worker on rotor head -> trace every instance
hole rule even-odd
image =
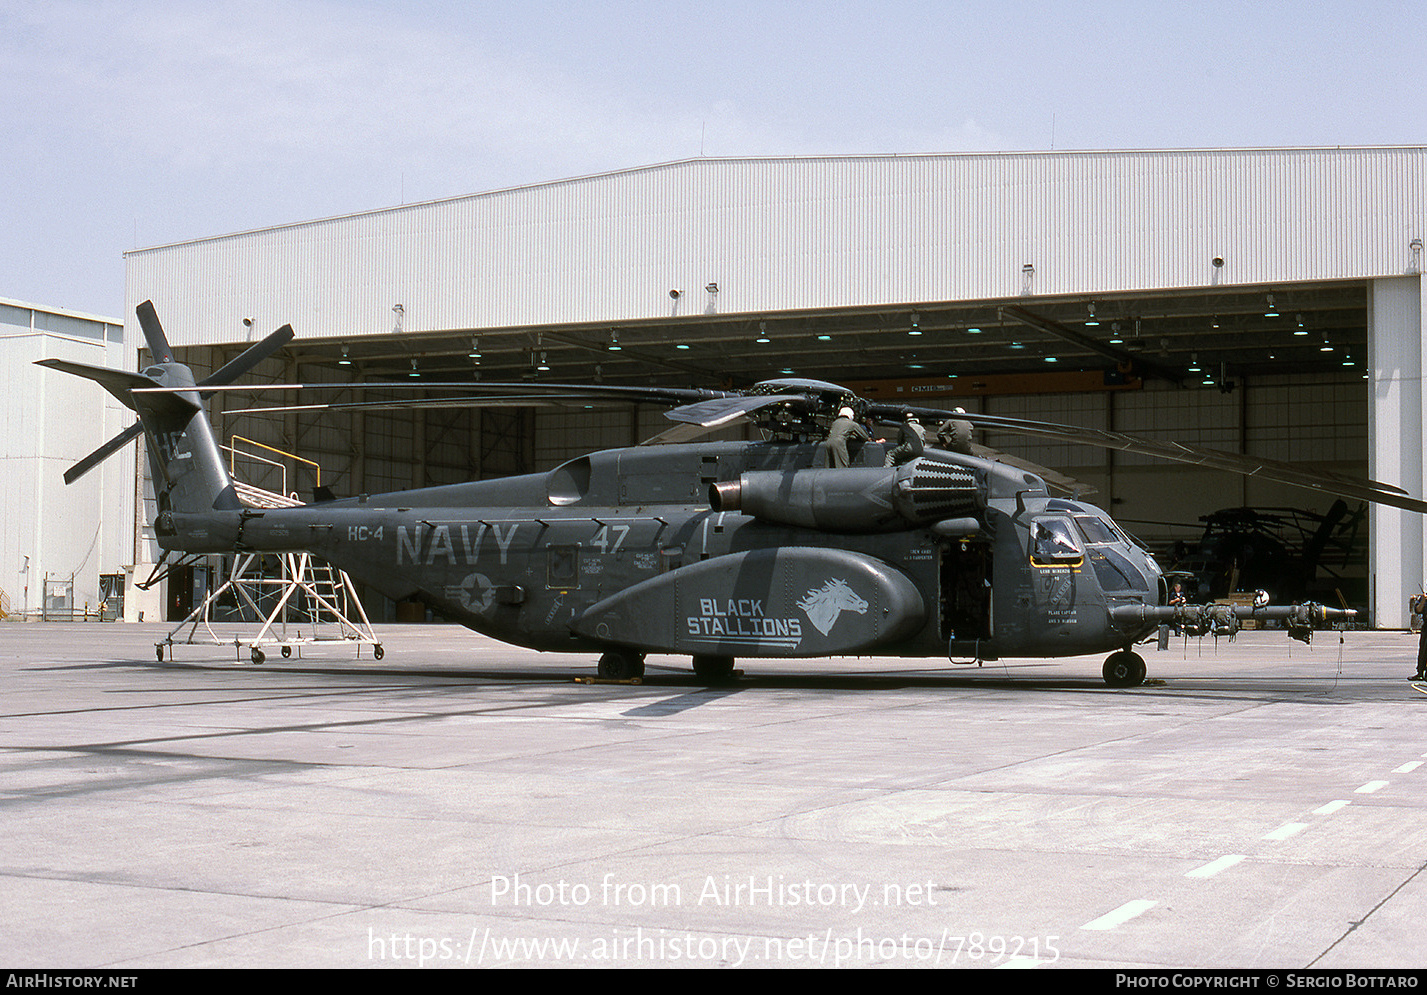
[[[960,419],[953,418],[943,421],[938,427],[937,438],[941,448],[965,455],[972,455],[971,444],[972,426],[970,422]],[[960,415],[965,413],[963,408],[958,407],[953,410]]]
[[[831,468],[846,468],[850,466],[849,441],[854,438],[865,442],[870,440],[870,432],[858,422],[854,410],[849,406],[843,406],[838,409],[837,415],[830,428],[827,443],[827,465]]]
[[[886,454],[884,465],[888,467],[899,466],[924,453],[926,430],[911,410],[904,410],[902,416],[901,430],[899,445]]]

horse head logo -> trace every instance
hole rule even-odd
[[[832,579],[822,587],[810,590],[796,605],[804,611],[813,625],[826,637],[843,609],[865,615],[869,603],[855,593],[844,579]]]

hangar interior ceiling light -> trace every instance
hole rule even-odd
[[[414,370],[413,357],[419,354],[421,378],[466,378],[477,357],[485,380],[516,380],[538,372],[540,353],[561,370],[561,382],[591,382],[599,363],[605,383],[742,386],[797,368],[800,375],[837,382],[880,379],[1048,373],[1046,357],[1053,354],[1057,370],[1115,370],[1114,352],[1176,370],[1187,379],[1202,369],[1227,368],[1230,377],[1323,371],[1342,376],[1342,352],[1355,355],[1366,346],[1367,285],[1361,281],[1311,284],[1206,288],[1138,294],[1098,294],[1089,304],[1084,296],[1016,298],[1016,306],[1044,320],[1045,327],[1031,327],[1003,312],[1009,300],[921,302],[914,312],[896,305],[770,313],[667,315],[623,322],[617,329],[607,324],[464,328],[442,331],[408,330],[400,340],[333,329],[324,338],[302,329],[288,352],[298,363],[337,366],[360,359],[365,375],[375,380],[399,378]],[[919,331],[915,358],[905,350],[910,331]],[[1292,301],[1287,323],[1278,316],[1283,301]],[[1075,337],[1060,337],[1045,329],[1057,325]],[[1325,336],[1337,353],[1319,353]]]

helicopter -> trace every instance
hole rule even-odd
[[[308,551],[395,600],[419,600],[444,617],[499,640],[537,650],[592,653],[601,679],[640,679],[648,653],[687,656],[697,677],[712,684],[731,679],[739,659],[836,656],[931,657],[980,662],[1010,657],[1049,658],[1108,652],[1101,675],[1112,688],[1140,686],[1148,670],[1134,646],[1170,623],[1194,634],[1233,634],[1245,618],[1280,621],[1294,638],[1309,641],[1316,626],[1350,621],[1354,612],[1315,605],[1170,605],[1162,571],[1151,554],[1096,506],[1053,493],[1042,476],[968,444],[972,425],[1077,441],[1244,472],[1426,512],[1427,504],[1393,486],[1239,456],[1052,423],[867,401],[830,382],[794,378],[768,381],[746,390],[568,385],[460,384],[504,399],[591,398],[664,404],[672,427],[648,444],[585,454],[543,473],[334,499],[330,494],[291,508],[255,508],[240,501],[205,412],[204,396],[223,389],[294,337],[286,325],[201,382],[175,359],[151,301],[136,310],[154,362],[138,374],[46,359],[39,364],[96,381],[138,415],[136,423],[65,473],[70,483],[142,432],[156,490],[155,536],[165,555]],[[854,444],[849,467],[831,467],[827,433],[840,412],[865,422],[946,421],[945,448],[918,442],[907,461],[889,466],[884,443]],[[690,441],[746,419],[762,430],[759,442]]]

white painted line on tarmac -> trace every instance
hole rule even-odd
[[[1371,781],[1355,789],[1356,793],[1370,794],[1375,792],[1391,783],[1387,781]]]
[[[1132,900],[1109,913],[1081,926],[1080,929],[1101,931],[1110,930],[1142,914],[1156,905],[1158,901],[1146,900]]]
[[[1422,765],[1423,761],[1411,761],[1400,766],[1394,769],[1393,773],[1411,773]]]
[[[1246,855],[1230,854],[1221,857],[1211,862],[1186,873],[1186,877],[1199,879],[1212,877],[1246,859]]]
[[[1322,815],[1327,815],[1332,814],[1349,805],[1351,803],[1346,800],[1335,800],[1326,804],[1315,810],[1313,814]]]
[[[1287,823],[1263,837],[1264,840],[1282,841],[1300,832],[1307,827],[1307,824],[1301,823]]]

